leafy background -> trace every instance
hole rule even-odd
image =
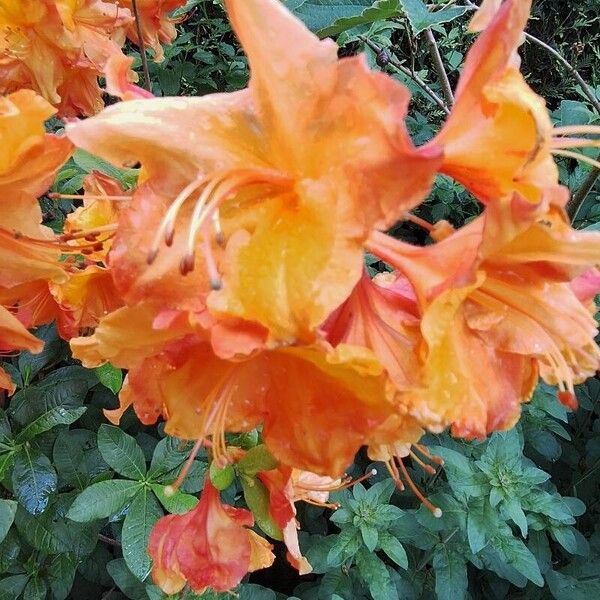
[[[300,578],[286,563],[282,544],[275,542],[278,557],[272,569],[254,574],[236,592],[241,600],[353,600],[513,598],[575,600],[600,597],[600,381],[596,378],[577,388],[580,410],[569,414],[557,403],[555,389],[540,384],[517,427],[481,443],[465,443],[444,435],[427,437],[426,443],[446,464],[434,477],[408,465],[413,478],[444,513],[438,520],[409,493],[396,490],[382,468],[359,453],[349,472],[357,476],[374,466],[381,474],[333,497],[342,507],[333,512],[306,505],[299,506],[302,546],[315,572]],[[176,478],[190,447],[164,435],[161,425],[146,428],[127,412],[119,429],[107,424],[101,409],[116,407],[123,374],[109,365],[89,371],[72,361],[67,347],[50,324],[35,333],[47,342],[42,354],[6,357],[3,364],[19,387],[12,399],[3,398],[0,416],[0,600],[99,600],[158,600],[166,597],[149,580],[150,559],[144,550],[151,527],[162,514],[184,512],[195,505],[208,466],[206,455],[199,455],[178,494],[167,499],[162,488]],[[342,56],[365,51],[373,68],[380,68],[407,84],[414,94],[408,125],[417,144],[428,140],[439,127],[445,114],[409,77],[415,74],[443,97],[424,36],[429,27],[434,34],[451,83],[455,84],[472,37],[464,33],[471,7],[455,2],[408,0],[284,0],[315,32],[337,38]],[[184,17],[176,42],[166,49],[167,61],[149,66],[155,95],[189,95],[240,89],[248,79],[247,63],[234,39],[221,6],[214,0],[191,0],[178,14]],[[600,98],[599,74],[600,34],[597,0],[574,3],[537,0],[529,31],[559,51],[587,80],[597,102]],[[560,125],[598,123],[599,115],[575,78],[544,49],[529,40],[522,48],[523,70],[533,87],[546,98],[554,120]],[[460,186],[441,176],[419,214],[430,221],[445,218],[459,226],[477,214],[480,207]],[[86,174],[95,169],[119,178],[127,187],[135,184],[136,170],[120,171],[79,150],[58,176],[54,190],[77,193]],[[241,474],[230,467],[209,474],[227,502],[262,506],[243,489]],[[600,188],[597,183],[574,213],[576,227],[600,228]],[[590,176],[590,167],[565,160],[559,164],[563,181],[576,191]],[[46,222],[59,231],[73,203],[42,200]],[[253,431],[228,440],[261,455],[260,436]],[[410,241],[423,242],[422,234],[410,224],[401,224],[394,233]],[[367,257],[370,270],[385,268]],[[189,600],[199,597],[184,591],[179,598]],[[267,517],[256,520],[269,533]],[[201,598],[221,597],[207,591]]]

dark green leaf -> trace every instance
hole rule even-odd
[[[85,407],[70,409],[65,408],[61,406],[56,406],[39,416],[25,427],[15,438],[16,443],[22,443],[30,440],[44,432],[49,430],[59,425],[69,425],[73,423],[82,416],[86,409]]]
[[[413,29],[414,33],[418,34],[426,29],[436,25],[451,21],[465,14],[469,10],[465,7],[455,7],[433,11],[429,11],[425,3],[421,0],[399,0]]]
[[[153,493],[148,488],[143,489],[135,496],[129,508],[123,524],[122,533],[122,541],[123,556],[130,570],[140,581],[144,581],[150,572],[151,561],[147,551],[148,540],[153,526],[163,514],[161,507]]]
[[[135,577],[129,569],[124,559],[115,559],[107,564],[106,568],[113,579],[125,596],[133,600],[141,600],[146,598],[145,588],[144,584]]]
[[[48,582],[53,596],[53,600],[66,600],[72,588],[77,566],[77,559],[71,554],[60,554],[52,558],[48,565]]]
[[[466,598],[468,584],[467,575],[467,569],[463,557],[440,544],[436,549],[433,558],[433,567],[435,572],[436,582],[435,589],[438,600],[460,600]]]
[[[232,465],[226,465],[222,468],[217,465],[216,461],[213,461],[210,466],[209,471],[209,475],[212,483],[216,489],[222,491],[229,487],[235,481],[235,471]]]
[[[38,576],[34,576],[28,582],[23,593],[23,600],[45,600],[47,592],[47,585],[45,580]]]
[[[121,475],[130,479],[141,480],[145,478],[146,472],[146,465],[144,455],[142,450],[133,437],[127,434],[117,427],[104,424],[100,428],[98,434],[98,448],[104,459],[111,468]]]
[[[33,514],[41,513],[46,507],[50,496],[57,488],[57,475],[49,459],[38,451],[32,448],[24,446],[16,455],[12,478],[12,483],[15,496],[19,503],[28,511]]]
[[[375,528],[363,523],[360,527],[361,536],[364,544],[369,551],[373,552],[376,547],[378,543],[378,530]]]
[[[20,574],[3,578],[5,579],[0,580],[0,600],[14,600],[20,596],[25,588],[29,580],[29,576],[24,574]]]
[[[6,536],[14,520],[17,508],[17,504],[14,500],[0,499],[0,542],[2,542]]]
[[[396,590],[385,564],[376,554],[361,549],[356,556],[356,565],[360,576],[367,586],[374,600],[397,600]]]
[[[467,514],[467,534],[469,543],[471,550],[474,554],[478,553],[488,542],[490,538],[496,535],[498,526],[498,517],[496,511],[485,498],[481,498],[469,503]]]
[[[408,558],[405,550],[401,543],[394,537],[385,531],[379,535],[379,545],[382,551],[393,561],[399,566],[404,569],[408,569]]]
[[[67,517],[73,521],[84,522],[106,518],[118,513],[136,494],[141,489],[141,485],[138,481],[122,480],[109,480],[96,483],[86,488],[78,495],[67,513]]]

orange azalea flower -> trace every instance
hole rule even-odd
[[[108,108],[95,118],[68,125],[68,135],[79,145],[117,164],[140,160],[145,176],[114,243],[111,260],[119,289],[130,303],[169,293],[165,290],[187,288],[189,297],[199,294],[197,285],[182,282],[180,271],[193,276],[196,252],[203,255],[216,290],[207,300],[214,314],[258,322],[269,330],[272,343],[314,340],[316,330],[334,308],[344,301],[359,279],[362,268],[362,245],[371,228],[389,226],[407,209],[416,205],[426,195],[439,160],[437,150],[415,151],[403,122],[409,97],[406,89],[385,75],[368,71],[363,56],[337,60],[337,48],[330,40],[320,41],[276,0],[227,0],[226,9],[250,61],[252,76],[249,88],[240,92],[194,98],[158,99],[126,102]],[[215,256],[217,244],[227,242],[226,253]],[[164,241],[173,248],[162,249]]]
[[[30,88],[38,92],[53,105],[57,106],[61,115],[94,114],[103,107],[102,94],[97,81],[102,72],[109,57],[121,52],[120,48],[125,38],[125,29],[132,20],[129,11],[100,0],[0,0],[0,93],[6,94],[21,88]]]
[[[481,437],[493,430],[510,428],[519,417],[521,403],[528,400],[540,374],[548,382],[559,386],[559,399],[573,405],[573,385],[594,374],[600,365],[600,352],[594,341],[597,325],[586,306],[577,296],[575,289],[587,289],[587,298],[599,281],[588,274],[586,283],[578,283],[578,276],[586,272],[600,257],[600,233],[573,231],[558,210],[532,217],[533,207],[516,194],[511,201],[498,202],[486,209],[486,214],[434,245],[418,248],[378,234],[373,235],[371,251],[403,271],[415,288],[423,316],[421,327],[426,346],[422,385],[407,394],[406,401],[413,416],[433,430],[439,430],[451,422],[455,434],[467,437]],[[511,228],[512,237],[499,235],[499,224],[508,223],[520,213],[523,225]]]
[[[483,202],[487,204],[516,192],[534,203],[544,200],[563,206],[568,197],[567,189],[559,185],[557,168],[552,155],[565,155],[596,163],[584,155],[573,153],[569,148],[599,145],[597,140],[566,137],[573,134],[600,133],[600,127],[575,127],[553,128],[544,100],[532,91],[519,71],[519,61],[516,51],[522,40],[531,5],[531,0],[506,0],[502,5],[496,0],[489,0],[483,3],[472,24],[473,30],[487,26],[467,55],[463,71],[455,94],[456,102],[444,127],[431,143],[444,148],[444,160],[440,170],[461,183]]]
[[[164,52],[161,44],[171,44],[176,36],[175,21],[169,17],[169,14],[178,8],[185,6],[187,0],[137,0],[138,16],[144,44],[153,50],[155,62],[160,62],[164,61]],[[127,35],[136,45],[140,45],[136,23],[131,23],[127,31]],[[109,0],[114,3],[127,8],[133,15],[133,0]]]
[[[327,352],[315,347],[290,347],[256,353],[243,360],[224,360],[213,353],[208,334],[191,325],[188,317],[180,314],[172,321],[159,313],[151,306],[143,305],[123,308],[102,319],[93,336],[74,339],[71,343],[74,355],[87,366],[97,366],[108,359],[115,366],[129,369],[127,385],[121,396],[122,410],[110,415],[115,421],[131,403],[142,423],[150,424],[162,415],[166,420],[166,430],[170,435],[195,440],[211,435],[216,458],[225,453],[224,431],[248,431],[263,422],[263,437],[271,452],[282,462],[302,469],[333,476],[341,475],[361,445],[367,443],[373,431],[394,412],[393,392],[380,365],[367,350],[341,345],[334,351]]]
[[[207,476],[199,503],[194,509],[184,515],[169,515],[161,518],[152,530],[149,541],[148,552],[153,560],[152,579],[167,594],[179,593],[187,583],[195,593],[200,594],[209,588],[217,592],[226,592],[237,586],[247,573],[270,566],[274,559],[271,544],[248,528],[255,523],[251,512],[222,504],[218,493]]]
[[[366,347],[373,351],[398,389],[408,389],[418,375],[418,363],[417,352],[421,339],[419,327],[420,316],[413,289],[406,278],[395,274],[379,274],[371,280],[367,273],[363,271],[363,276],[345,303],[330,316],[323,327],[327,339],[334,347],[341,343]]]
[[[43,343],[27,331],[23,325],[8,311],[0,305],[0,354],[14,350],[27,350],[34,353],[40,352],[43,347]],[[6,389],[10,395],[14,392],[15,386],[10,377],[1,367],[0,369],[0,389]]]

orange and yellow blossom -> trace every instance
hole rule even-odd
[[[248,90],[193,98],[167,98],[125,102],[108,108],[95,118],[68,125],[68,134],[75,143],[119,165],[140,160],[145,176],[113,245],[111,260],[119,290],[131,302],[168,294],[164,289],[186,286],[193,297],[194,283],[181,283],[180,271],[196,278],[195,257],[203,255],[215,289],[207,301],[213,314],[256,322],[269,329],[269,344],[312,342],[321,323],[346,298],[361,276],[363,243],[372,228],[390,226],[407,209],[419,203],[428,190],[440,156],[434,149],[415,151],[403,122],[409,97],[406,89],[386,75],[369,71],[362,56],[338,60],[336,45],[329,40],[320,41],[276,0],[226,0],[226,7],[234,28],[248,56],[252,75]],[[216,250],[218,243],[227,244],[224,253]]]
[[[36,353],[41,351],[43,347],[43,342],[28,332],[21,322],[2,306],[0,306],[0,354],[17,350],[28,350],[29,352]],[[11,378],[4,369],[0,368],[0,390],[7,390],[10,395],[14,392],[15,386]]]
[[[198,506],[186,514],[163,516],[153,528],[149,541],[148,552],[153,560],[151,576],[154,582],[167,594],[177,594],[188,584],[195,593],[200,594],[209,588],[217,592],[226,592],[237,586],[247,573],[270,566],[274,559],[271,544],[250,529],[255,521],[250,511],[226,505],[221,502],[218,493],[207,476]]]
[[[168,16],[176,9],[185,6],[187,0],[137,0],[138,18],[144,44],[152,49],[155,62],[162,62],[164,55],[162,44],[171,44],[177,35],[174,20]],[[136,45],[140,45],[136,23],[131,23],[127,30],[127,35]],[[111,2],[127,8],[133,15],[133,0],[108,0]]]
[[[540,374],[546,381],[559,386],[559,399],[569,405],[574,405],[573,385],[594,374],[600,365],[600,352],[594,341],[597,325],[588,307],[590,294],[598,288],[599,279],[590,270],[600,255],[600,233],[573,231],[558,208],[546,213],[519,196],[488,205],[482,216],[433,245],[417,248],[375,232],[370,243],[370,250],[403,272],[415,288],[422,315],[421,330],[424,338],[422,379],[420,385],[405,395],[404,401],[413,417],[434,431],[451,424],[455,434],[466,437],[482,437],[494,430],[511,428],[519,417],[521,403],[528,400]]]
[[[529,87],[519,70],[519,60],[517,49],[521,42],[531,7],[531,0],[488,0],[482,4],[471,24],[472,30],[484,30],[467,54],[464,67],[455,94],[456,101],[442,130],[431,142],[436,148],[442,146],[444,155],[441,171],[457,180],[486,205],[516,192],[533,203],[543,201],[562,207],[568,198],[568,190],[559,184],[558,171],[552,155],[565,155],[589,162],[589,158],[572,152],[569,148],[599,145],[597,140],[566,137],[572,134],[600,133],[599,127],[573,127],[553,128],[544,100]]]
[[[120,49],[125,39],[125,31],[132,19],[128,10],[100,0],[0,0],[0,94],[6,94],[22,88],[29,88],[36,91],[58,109],[60,115],[91,115],[103,108],[102,93],[97,81],[110,57],[121,53]]]
[[[161,314],[154,307],[142,304],[135,307],[124,307],[102,319],[93,336],[71,340],[73,354],[87,366],[96,366],[108,360],[115,366],[129,369],[126,385],[121,393],[122,410],[109,415],[114,422],[131,403],[142,423],[154,423],[161,415],[166,421],[166,432],[179,438],[195,440],[211,436],[215,458],[225,454],[224,431],[249,431],[262,423],[264,441],[273,455],[281,462],[306,470],[335,477],[343,472],[361,446],[369,442],[376,430],[395,412],[394,393],[385,374],[373,355],[366,350],[342,345],[328,352],[316,346],[286,347],[268,351],[256,351],[248,357],[228,360],[216,356],[210,342],[210,331],[203,332],[186,313]],[[393,433],[385,431],[379,436],[389,440]]]
[[[0,304],[9,310],[28,328],[56,320],[61,335],[67,339],[79,334],[80,329],[95,326],[99,317],[121,305],[106,270],[93,263],[83,269],[81,264],[72,258],[60,257],[72,249],[49,229],[41,224],[42,216],[37,197],[46,191],[59,169],[72,153],[72,145],[66,138],[45,133],[43,122],[57,111],[50,104],[31,90],[23,90],[0,99],[0,194],[3,198],[0,202]],[[78,248],[76,252],[86,253],[89,248]],[[71,219],[82,218],[80,212]]]

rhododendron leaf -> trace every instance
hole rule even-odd
[[[451,21],[461,16],[467,12],[468,7],[456,7],[434,11],[429,11],[423,0],[399,0],[402,6],[413,30],[415,35],[430,27]]]
[[[0,543],[5,538],[14,520],[17,508],[17,504],[15,501],[6,499],[0,499]]]
[[[123,524],[122,537],[123,556],[131,572],[143,582],[150,572],[151,560],[147,552],[148,542],[151,531],[158,519],[163,516],[163,512],[155,496],[148,488],[143,488],[134,498],[129,508]]]
[[[384,562],[374,553],[361,549],[356,556],[356,566],[361,577],[367,585],[374,600],[394,600],[398,598],[397,592]]]
[[[274,539],[279,540],[283,540],[283,534],[280,527],[276,524],[270,514],[269,492],[264,484],[258,479],[254,477],[242,476],[241,481],[245,500],[255,519],[257,525],[268,535]]]
[[[400,542],[395,537],[388,533],[386,532],[379,535],[379,545],[382,551],[395,563],[403,569],[408,569],[408,557],[404,548]]]
[[[140,489],[141,484],[137,481],[123,480],[109,480],[96,483],[86,488],[77,497],[71,506],[66,517],[77,522],[85,522],[109,517],[118,513],[136,494]]]
[[[261,471],[268,471],[277,468],[279,463],[272,455],[264,444],[262,444],[250,449],[238,463],[238,468],[240,472],[250,476],[252,476]]]
[[[104,424],[100,428],[98,434],[98,447],[104,459],[112,469],[121,475],[130,479],[142,480],[146,474],[146,465],[144,456],[142,450],[133,437],[130,436],[117,427]]]
[[[164,494],[165,486],[158,484],[151,484],[152,490],[164,508],[171,514],[183,514],[193,509],[198,504],[198,499],[193,495],[184,493],[177,489],[174,494],[170,495]]]
[[[440,545],[436,550],[433,557],[433,564],[436,576],[436,584],[435,589],[438,600],[454,600],[466,598],[467,588],[468,584],[466,564],[464,558],[459,554],[450,550],[444,546]]]
[[[123,384],[123,375],[122,370],[112,366],[109,362],[103,365],[94,369],[99,381],[114,394],[118,394]]]
[[[12,475],[12,484],[15,496],[19,503],[29,512],[33,514],[38,514],[44,511],[48,504],[50,496],[57,488],[58,480],[56,472],[48,458],[38,450],[31,447],[22,446],[20,451],[16,454],[14,467]]]
[[[209,467],[209,474],[212,484],[220,491],[222,491],[229,487],[235,480],[235,471],[232,465],[226,465],[220,468],[214,460]]]

